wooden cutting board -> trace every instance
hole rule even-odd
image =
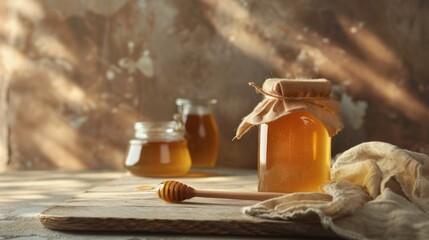
[[[127,175],[121,178],[89,190],[73,197],[60,205],[50,208],[39,214],[39,219],[45,227],[56,230],[83,231],[105,231],[167,233],[200,234],[258,235],[269,236],[296,236],[329,237],[336,236],[332,232],[322,228],[320,224],[302,223],[261,219],[247,216],[241,213],[241,207],[252,205],[258,202],[249,200],[238,200],[194,198],[179,204],[166,203],[159,199],[156,194],[151,188],[155,187],[165,179],[157,178],[143,178]],[[187,184],[197,189],[218,189],[236,191],[256,191],[257,178],[254,171],[216,169],[211,171],[190,173],[187,177],[173,179]]]

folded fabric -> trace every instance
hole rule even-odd
[[[294,221],[319,221],[326,228],[331,229],[340,236],[349,239],[429,239],[429,157],[424,154],[408,151],[387,143],[379,142],[367,142],[354,147],[341,154],[337,159],[331,170],[331,182],[323,186],[324,193],[294,193],[261,202],[253,206],[243,208],[243,213],[247,215],[264,218]]]

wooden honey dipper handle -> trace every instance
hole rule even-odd
[[[185,184],[175,181],[164,181],[158,185],[157,190],[157,196],[165,201],[174,203],[179,202],[195,197],[218,198],[234,199],[249,200],[258,200],[260,201],[284,195],[284,193],[258,192],[233,192],[229,191],[207,190],[198,190],[191,187]]]

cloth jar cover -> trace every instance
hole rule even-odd
[[[325,79],[280,79],[275,78],[266,80],[261,88],[253,83],[248,83],[258,92],[265,96],[258,104],[251,113],[245,116],[237,129],[235,139],[239,139],[254,126],[273,121],[281,117],[294,112],[303,111],[309,112],[320,120],[323,124],[331,137],[337,134],[343,127],[343,123],[339,111],[339,105],[338,101],[331,99],[331,95],[332,83]]]
[[[320,221],[323,226],[332,230],[340,236],[350,239],[429,239],[429,157],[423,154],[401,149],[391,144],[380,142],[367,142],[356,146],[344,152],[338,157],[331,170],[331,181],[323,187],[325,193],[294,193],[264,201],[252,206],[243,208],[244,214],[261,218],[300,221]]]

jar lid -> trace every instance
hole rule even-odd
[[[142,131],[161,132],[173,132],[179,129],[179,127],[176,121],[161,121],[157,122],[153,121],[147,121],[143,122],[137,122],[134,124],[134,128],[136,131]]]
[[[134,125],[135,133],[135,137],[138,139],[166,140],[181,139],[184,137],[185,130],[181,122],[175,121],[166,121],[152,122],[146,121],[148,122],[136,122]]]
[[[199,105],[212,105],[217,103],[218,102],[217,99],[211,98],[213,99],[204,99],[194,98],[196,99],[190,98],[180,98],[176,99],[176,104],[179,106],[188,104]]]

